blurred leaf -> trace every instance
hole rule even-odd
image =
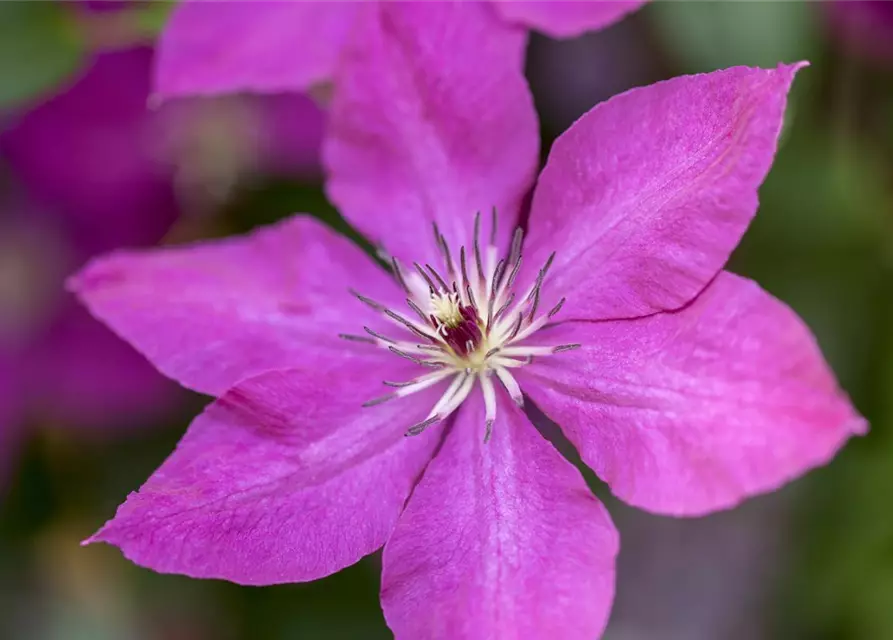
[[[883,304],[882,292],[888,277],[882,265],[886,242],[885,219],[889,207],[885,170],[867,147],[856,148],[840,142],[832,133],[804,118],[796,121],[785,146],[780,150],[770,174],[760,190],[760,210],[732,259],[732,270],[756,279],[761,285],[793,307],[816,333],[823,351],[846,386],[858,392],[870,376],[869,365],[876,356],[874,342]]]
[[[85,42],[80,36],[71,11],[64,3],[8,1],[0,3],[0,108],[18,107],[36,100],[51,92],[71,75],[79,69],[87,53]]]
[[[811,57],[816,43],[813,6],[809,3],[749,0],[745,1],[699,2],[655,2],[649,6],[646,13],[658,35],[686,71],[699,72],[739,65],[774,67],[780,62],[790,62]]]
[[[893,613],[890,604],[893,593],[893,513],[889,508],[889,496],[885,489],[893,484],[893,448],[882,445],[875,432],[865,440],[851,443],[833,465],[821,473],[812,509],[800,528],[798,538],[804,542],[796,551],[797,571],[788,587],[788,596],[802,637],[816,637],[820,632],[828,635],[820,637],[860,638],[893,638]],[[888,428],[892,425],[875,425],[874,430]]]
[[[273,179],[268,182],[255,188],[243,190],[222,215],[233,222],[231,233],[244,233],[259,225],[269,224],[298,213],[302,213],[312,215],[356,243],[364,251],[372,257],[376,256],[375,247],[347,222],[328,201],[320,185],[303,183],[279,179]]]
[[[816,473],[815,492],[795,535],[804,542],[794,550],[795,570],[787,587],[786,631],[778,637],[893,639],[893,519],[888,488],[893,485],[893,404],[890,391],[893,387],[893,335],[890,330],[893,313],[893,292],[888,279],[875,288],[877,307],[873,313],[875,339],[873,343],[874,359],[870,378],[865,385],[874,396],[861,404],[872,430],[866,437],[853,440],[829,467]]]
[[[889,208],[886,169],[868,146],[842,143],[828,131],[800,120],[793,123],[787,143],[780,148],[772,169],[760,191],[761,207],[752,231],[766,244],[780,248],[784,251],[857,250],[875,249],[879,253],[884,241],[887,212]]]
[[[153,37],[157,36],[163,29],[176,3],[171,0],[157,0],[159,1],[145,3],[138,8],[131,10],[132,18],[139,32],[146,36]]]

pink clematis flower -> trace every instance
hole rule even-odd
[[[282,92],[303,91],[332,82],[342,53],[351,39],[371,25],[375,11],[374,2],[290,2],[238,1],[221,3],[204,0],[184,0],[174,11],[160,38],[155,87],[159,98],[239,92]],[[540,31],[554,37],[570,37],[608,26],[643,4],[646,0],[544,1],[494,0],[490,9],[494,18]]]
[[[98,54],[80,78],[62,93],[23,113],[11,115],[0,135],[0,159],[9,169],[9,187],[0,202],[0,476],[6,469],[29,420],[85,429],[112,429],[145,422],[174,406],[179,397],[177,387],[156,372],[139,354],[93,318],[63,288],[65,277],[95,255],[120,246],[145,246],[158,242],[179,213],[169,168],[157,159],[150,143],[158,122],[145,108],[149,87],[152,50],[139,48]]]
[[[311,218],[299,216],[243,237],[98,259],[71,282],[89,308],[169,375],[190,388],[216,396],[167,461],[90,541],[115,544],[134,562],[158,571],[258,585],[313,580],[335,572],[383,546],[382,604],[387,622],[398,638],[596,637],[606,625],[613,595],[618,536],[606,511],[577,472],[530,423],[520,405],[532,401],[553,419],[620,499],[657,513],[692,516],[732,506],[828,461],[850,436],[867,428],[835,382],[806,326],[786,307],[748,280],[721,270],[757,209],[757,189],[772,164],[789,86],[800,64],[769,70],[742,67],[675,79],[625,93],[592,109],[557,140],[535,188],[526,232],[516,231],[538,161],[538,122],[521,68],[524,31],[500,22],[488,6],[396,3],[377,6],[365,36],[349,44],[351,62],[334,95],[324,156],[330,173],[329,193],[348,219],[389,252],[391,269],[384,269]]]

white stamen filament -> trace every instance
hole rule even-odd
[[[513,401],[520,406],[523,406],[523,395],[519,385],[512,374],[505,367],[496,367],[495,372],[497,376],[506,388]]]
[[[433,373],[421,376],[414,381],[409,385],[399,388],[394,394],[400,397],[407,396],[435,385],[442,380],[455,374],[448,369],[444,368]]]
[[[447,391],[435,407],[436,410],[432,410],[428,417],[430,418],[437,417],[441,420],[447,417],[455,411],[464,401],[470,393],[474,386],[475,378],[474,374],[461,374],[456,376],[456,380],[460,383],[451,395]],[[444,399],[448,400],[443,404]]]
[[[429,418],[441,415],[441,411],[449,404],[467,378],[470,378],[469,374],[465,373],[461,373],[456,375],[451,383],[438,402],[434,406],[429,413],[427,417]]]
[[[517,356],[535,356],[552,355],[554,347],[532,346],[523,346],[521,347],[506,347],[500,350],[500,355],[508,357]]]
[[[484,372],[479,375],[484,403],[485,409],[485,423],[486,427],[485,436],[485,442],[489,440],[491,432],[496,416],[496,400],[495,391],[492,380],[488,372]]]

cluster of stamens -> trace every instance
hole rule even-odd
[[[576,349],[580,344],[565,344],[553,346],[522,345],[523,341],[550,322],[566,301],[563,297],[545,313],[539,313],[544,281],[556,254],[552,253],[522,296],[513,290],[522,265],[522,229],[515,230],[508,256],[499,260],[496,242],[496,214],[494,210],[489,241],[482,251],[480,239],[481,214],[476,214],[471,257],[461,246],[457,263],[443,235],[435,224],[434,235],[444,262],[443,274],[430,265],[413,264],[414,269],[405,272],[395,259],[391,260],[393,275],[407,295],[406,303],[412,314],[400,314],[357,292],[352,292],[359,300],[382,314],[404,331],[404,338],[394,338],[364,327],[365,335],[340,334],[343,339],[373,344],[430,370],[409,381],[383,381],[395,391],[369,401],[363,406],[372,406],[418,392],[451,378],[450,383],[425,420],[409,428],[405,435],[416,435],[452,414],[470,394],[476,381],[480,383],[484,399],[486,419],[485,441],[489,439],[496,414],[495,376],[519,406],[523,406],[523,394],[510,370],[529,364],[534,358]]]

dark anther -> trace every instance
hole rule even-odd
[[[449,292],[449,287],[446,282],[434,268],[430,264],[426,264],[425,267],[437,281],[440,286],[444,292]]]
[[[388,349],[392,352],[399,356],[411,361],[417,364],[424,364],[422,360],[393,346],[389,346]]]
[[[416,436],[422,433],[426,429],[433,424],[439,421],[441,419],[437,416],[433,416],[435,417],[430,418],[411,427],[406,431],[405,436],[409,437],[412,436]]]
[[[521,248],[523,237],[523,230],[521,227],[517,227],[514,232],[512,240],[511,249],[509,255],[509,264],[516,264],[521,256]]]
[[[351,334],[338,334],[339,338],[349,341],[366,343],[375,344],[375,341],[372,339],[364,336],[360,336]]]
[[[493,317],[494,321],[498,321],[503,314],[507,311],[513,302],[517,294],[512,293],[506,301],[495,313]]]
[[[523,257],[519,255],[517,261],[516,261],[507,281],[506,288],[511,288],[515,281],[522,265]]]
[[[471,285],[467,283],[466,288],[466,292],[471,308],[477,311],[478,307],[475,299],[473,293]]]
[[[466,257],[466,251],[463,245],[460,249],[460,266],[462,281],[462,285],[464,289],[469,285],[469,281],[467,272]]]
[[[538,287],[536,288],[529,314],[529,322],[534,322],[536,312],[539,304],[540,298],[540,292]]]
[[[431,294],[438,290],[434,283],[421,265],[417,263],[413,263],[413,266],[426,282],[428,284]]]
[[[382,335],[374,331],[368,327],[364,326],[363,329],[370,335],[384,342],[392,344],[396,344],[396,341],[392,339]]]
[[[406,300],[407,305],[418,315],[422,322],[427,324],[430,320],[414,302],[409,297]]]
[[[493,292],[497,291],[503,274],[506,267],[506,263],[505,259],[500,259],[497,264],[494,273],[491,288]]]
[[[524,316],[523,312],[519,312],[518,317],[511,331],[506,339],[507,342],[512,340],[516,337],[520,330],[522,325]]]
[[[386,394],[388,395],[381,396],[368,401],[362,404],[363,407],[370,407],[382,404],[397,397],[396,394]]]
[[[377,311],[384,311],[385,307],[379,303],[371,299],[364,296],[352,289],[350,289],[349,292],[362,302],[366,304],[372,308]]]
[[[386,315],[400,323],[416,335],[425,339],[433,341],[436,339],[432,336],[414,326],[411,322],[400,315],[386,308],[384,311]]]
[[[403,276],[402,271],[395,257],[392,257],[391,261],[392,265],[392,269],[397,280],[402,289],[407,293],[410,293],[410,290]]]
[[[566,300],[563,296],[559,301],[548,313],[548,317],[551,318],[558,313],[564,304]]]
[[[553,251],[548,258],[544,266],[541,271],[542,276],[540,277],[544,278],[551,266],[557,253]]]
[[[453,276],[453,267],[450,250],[445,238],[440,232],[437,223],[432,222],[435,241],[443,255],[445,263],[449,274]]]
[[[473,249],[476,263],[479,282],[484,282],[483,262],[481,257],[480,242],[479,238],[480,230],[480,219],[481,215],[478,211],[475,217],[474,228]]]

